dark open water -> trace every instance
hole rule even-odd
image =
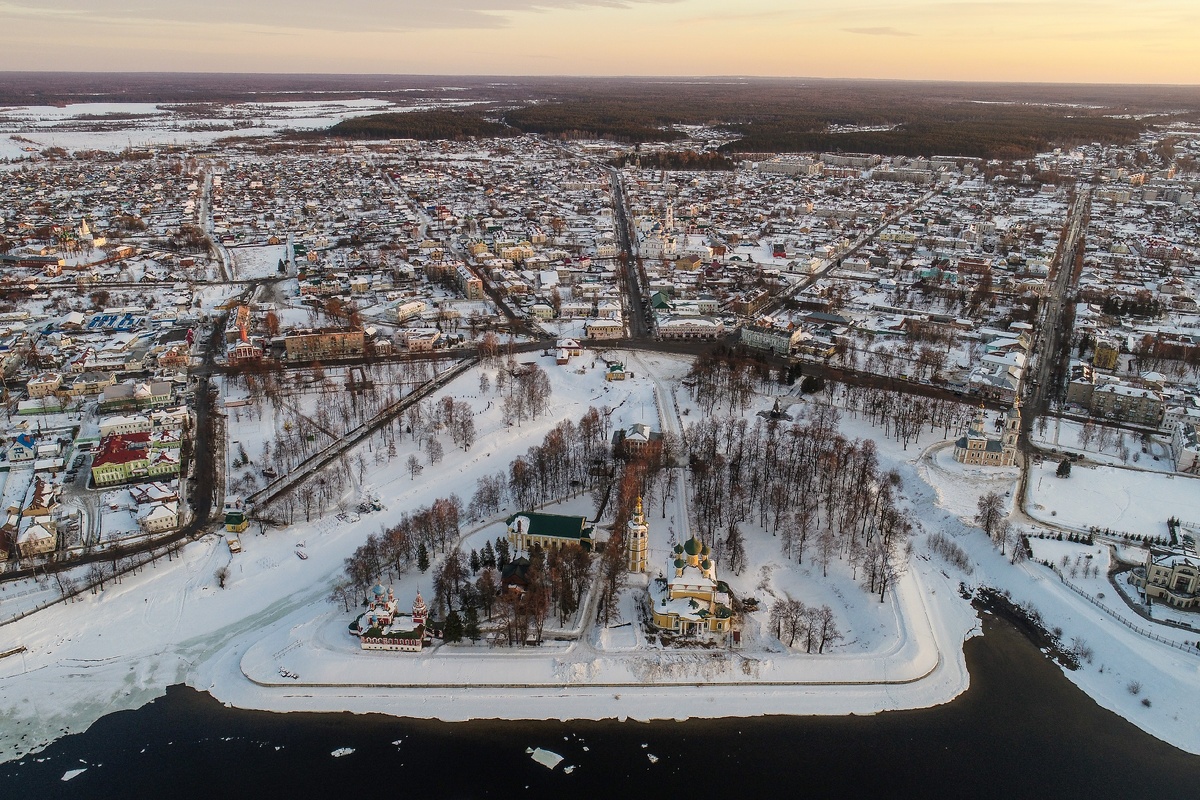
[[[144,708],[105,716],[86,732],[64,738],[39,755],[0,766],[0,798],[268,798],[289,797],[572,798],[658,796],[720,800],[786,793],[785,797],[892,798],[1199,798],[1200,759],[1158,741],[1096,704],[1074,686],[1009,624],[987,617],[984,636],[966,643],[972,686],[961,698],[938,708],[865,717],[778,717],[681,722],[478,722],[453,724],[345,714],[278,714],[227,709],[207,695],[179,686]],[[532,761],[524,749],[543,746],[567,757],[553,773]],[[66,770],[84,766],[88,770],[67,783],[60,780]],[[331,750],[352,747],[354,753],[335,759]]]

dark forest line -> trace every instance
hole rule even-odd
[[[803,84],[779,81],[746,81],[716,87],[676,83],[582,83],[515,109],[482,108],[458,111],[434,111],[361,118],[333,127],[330,134],[360,137],[367,131],[380,131],[389,138],[460,138],[479,136],[501,118],[511,133],[533,133],[559,139],[608,139],[628,145],[685,138],[676,125],[709,125],[733,132],[740,138],[721,147],[722,156],[734,161],[739,153],[837,151],[912,156],[936,155],[1010,159],[1027,157],[1051,148],[1093,142],[1119,144],[1134,141],[1153,120],[1133,119],[1130,108],[1172,108],[1178,113],[1200,108],[1200,90],[1146,89],[1144,98],[1126,86],[1103,91],[1096,87],[1009,87],[1007,93],[992,85],[952,85],[876,82]],[[717,157],[700,160],[680,153],[658,157],[666,168],[687,160],[700,169],[727,168]],[[864,126],[893,126],[888,130],[853,130]],[[1081,93],[1076,103],[1066,102],[1077,88]]]
[[[435,109],[363,117],[337,124],[325,134],[339,137],[449,139],[535,132],[553,138],[605,138],[624,143],[677,140],[684,136],[672,126],[706,124],[726,129],[742,137],[721,149],[730,155],[743,152],[864,151],[892,155],[935,155],[1018,158],[1056,146],[1092,142],[1129,142],[1156,119],[1138,120],[1133,115],[1157,113],[1200,119],[1200,86],[1021,84],[754,78],[514,78],[443,76],[197,74],[182,73],[53,73],[7,72],[0,81],[0,105],[61,104],[80,102],[223,103],[278,100],[380,98],[406,105],[448,99],[479,103],[468,110]],[[888,131],[854,131],[861,126],[893,126]],[[830,133],[831,125],[851,127],[847,132]]]
[[[436,109],[432,110],[369,115],[345,120],[324,131],[317,131],[310,134],[296,134],[302,138],[331,136],[355,139],[380,139],[403,138],[427,141],[438,140],[456,140],[470,138],[493,138],[516,135],[520,132],[503,124],[488,120],[479,113]]]

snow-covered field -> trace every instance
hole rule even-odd
[[[1086,529],[1094,526],[1115,532],[1155,537],[1167,535],[1166,521],[1171,515],[1189,521],[1200,521],[1200,479],[1182,475],[1155,473],[1113,467],[1076,464],[1068,478],[1056,478],[1057,461],[1045,461],[1031,466],[1029,482],[1030,500],[1027,511],[1036,519],[1078,529]]]
[[[69,151],[92,149],[119,151],[127,148],[166,144],[205,144],[231,136],[269,136],[286,129],[311,129],[330,126],[343,119],[390,110],[404,110],[385,100],[364,98],[352,100],[326,100],[236,104],[214,107],[205,104],[201,107],[209,116],[194,116],[186,104],[120,103],[79,103],[62,106],[33,106],[0,108],[0,158],[22,158],[50,147],[61,147]]]
[[[359,98],[209,105],[134,103],[78,103],[61,106],[29,106],[0,108],[0,159],[22,159],[52,147],[60,147],[69,151],[95,149],[116,152],[131,148],[168,144],[207,144],[233,136],[271,136],[286,130],[307,130],[329,127],[345,119],[382,112],[402,112],[473,105],[475,101],[444,99],[424,101],[418,104],[400,105],[377,98]]]
[[[921,530],[951,536],[970,556],[974,573],[968,577],[926,552],[919,534],[910,567],[882,605],[835,563],[828,578],[784,559],[769,533],[746,526],[749,567],[739,576],[720,570],[738,595],[759,597],[765,610],[749,615],[741,652],[649,648],[634,619],[639,596],[635,584],[622,595],[622,623],[581,638],[526,650],[443,644],[416,656],[362,651],[345,629],[353,616],[326,599],[344,560],[369,534],[394,523],[400,514],[452,492],[468,499],[479,476],[500,471],[563,418],[576,420],[591,406],[609,406],[614,428],[645,420],[675,431],[699,414],[678,384],[689,364],[676,356],[616,353],[638,377],[621,383],[604,383],[602,362],[588,354],[564,369],[534,354],[524,358],[546,368],[552,387],[552,413],[512,428],[503,423],[495,392],[480,393],[478,369],[463,375],[443,392],[473,405],[478,441],[465,454],[445,439],[446,458],[414,478],[402,465],[416,444],[398,435],[399,453],[364,480],[385,508],[371,514],[331,516],[279,530],[243,533],[244,553],[231,557],[219,533],[187,547],[176,561],[160,562],[105,589],[0,628],[0,652],[23,645],[27,651],[0,660],[0,759],[13,758],[115,710],[140,706],[174,683],[187,683],[235,706],[259,709],[372,712],[452,720],[487,718],[665,718],[776,714],[860,714],[941,704],[960,694],[968,683],[961,643],[978,630],[975,613],[958,593],[959,583],[996,585],[1039,606],[1049,625],[1062,625],[1065,638],[1087,638],[1096,660],[1070,677],[1105,705],[1182,748],[1200,753],[1200,734],[1170,698],[1195,696],[1199,658],[1144,639],[1065,587],[1054,573],[1037,564],[1011,566],[968,521],[983,491],[1010,491],[1017,473],[965,470],[945,461],[928,431],[906,450],[859,419],[842,420],[846,436],[877,438],[881,467],[900,471],[906,500]],[[766,606],[781,595],[832,606],[846,640],[822,656],[787,650],[765,630]],[[678,541],[687,529],[687,509],[679,496],[662,505],[648,504],[653,573],[665,560],[672,530]],[[474,548],[503,529],[495,520],[466,521],[461,547]],[[411,572],[392,584],[403,604],[430,587],[431,574]],[[1136,675],[1155,704],[1148,710],[1124,686]],[[591,501],[583,495],[561,507],[583,514]],[[222,565],[231,568],[227,588],[218,589],[215,573]],[[774,397],[759,397],[750,412],[771,407]],[[708,684],[698,702],[696,684]],[[805,399],[791,409],[803,414]]]
[[[1145,443],[1141,435],[1115,428],[1089,437],[1081,437],[1082,423],[1055,418],[1048,424],[1044,433],[1034,433],[1034,440],[1041,446],[1058,449],[1065,452],[1082,453],[1090,460],[1108,464],[1125,464],[1146,470],[1168,472],[1174,472],[1174,462],[1171,456],[1169,441],[1152,437]]]
[[[258,278],[271,278],[280,276],[278,268],[280,260],[286,261],[287,245],[267,245],[260,246],[230,247],[229,251],[232,262],[232,271],[231,278],[238,280],[250,280]]]

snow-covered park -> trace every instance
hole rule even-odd
[[[1033,436],[1035,443],[1045,448],[1084,455],[1088,460],[1108,464],[1131,465],[1144,470],[1174,472],[1174,461],[1171,454],[1169,437],[1153,437],[1113,427],[1078,422],[1055,417],[1049,420],[1044,430],[1039,426]]]
[[[810,557],[803,563],[784,557],[778,539],[756,525],[746,524],[746,566],[738,575],[717,565],[736,596],[758,598],[760,610],[744,615],[740,650],[670,647],[649,641],[638,617],[645,583],[665,567],[672,541],[681,541],[691,526],[685,494],[647,498],[650,576],[633,576],[621,596],[617,618],[605,627],[576,618],[540,647],[489,647],[484,643],[438,644],[418,654],[364,652],[346,628],[354,616],[328,596],[353,550],[405,513],[452,493],[468,499],[480,477],[501,472],[563,419],[577,420],[591,407],[608,407],[613,430],[643,421],[673,434],[704,415],[680,383],[690,365],[685,358],[645,353],[605,353],[608,360],[622,360],[634,379],[606,382],[604,361],[590,352],[564,367],[534,353],[520,358],[544,368],[552,388],[548,414],[507,425],[495,387],[496,366],[471,369],[440,392],[470,405],[477,436],[465,452],[443,435],[445,456],[436,462],[404,431],[395,436],[393,454],[382,439],[366,441],[349,454],[370,451],[371,463],[344,492],[351,505],[365,494],[377,499],[382,510],[295,518],[290,526],[243,533],[243,552],[231,556],[221,531],[187,546],[173,561],[161,561],[94,592],[0,628],[0,652],[25,648],[0,660],[0,758],[11,759],[115,710],[140,706],[174,683],[187,683],[237,707],[276,710],[379,712],[423,718],[637,719],[792,714],[862,714],[943,704],[963,692],[969,683],[961,644],[978,631],[977,616],[959,586],[993,585],[1037,606],[1048,623],[1090,643],[1095,659],[1069,676],[1100,702],[1180,747],[1200,753],[1200,732],[1173,711],[1172,697],[1195,695],[1199,657],[1148,641],[1090,604],[1039,563],[1011,564],[971,522],[979,494],[1012,491],[1017,472],[964,469],[945,457],[940,433],[927,430],[906,449],[861,418],[844,414],[839,425],[844,437],[875,440],[880,467],[898,473],[903,506],[915,523],[914,551],[884,600],[865,590],[846,564],[833,560],[827,578]],[[766,608],[780,597],[833,608],[843,639],[824,655],[786,647],[772,634]],[[266,414],[242,405],[228,432],[256,460],[263,443],[279,432]],[[502,534],[508,508],[489,518],[464,520],[456,546],[467,552]],[[413,569],[391,583],[402,605],[431,590],[431,573]],[[966,571],[927,551],[926,535],[936,532],[953,540],[968,556]],[[822,400],[801,397],[795,387],[779,387],[781,403],[798,419]],[[543,510],[590,514],[590,497],[579,495]],[[1125,687],[1135,677],[1158,702],[1148,710]],[[321,398],[310,391],[283,400],[310,414]],[[758,394],[744,413],[750,418],[773,407],[777,396]],[[1043,500],[1059,499],[1058,488],[1084,482],[1074,477],[1043,491]],[[227,567],[224,589],[216,576]]]

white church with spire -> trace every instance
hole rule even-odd
[[[625,538],[627,554],[627,568],[630,573],[646,573],[648,566],[648,526],[645,519],[642,499],[639,495],[634,513],[627,524]]]
[[[640,254],[646,259],[654,261],[673,258],[678,254],[678,245],[674,229],[675,225],[673,201],[668,201],[664,218],[655,220],[650,223],[647,231],[644,227],[644,235],[639,245]]]

